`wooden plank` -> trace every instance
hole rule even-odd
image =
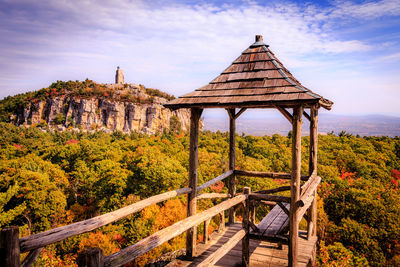
[[[161,202],[180,195],[189,193],[193,190],[189,188],[183,188],[177,190],[171,191],[154,196],[130,205],[112,212],[108,213],[83,221],[60,227],[43,232],[33,235],[21,238],[20,241],[21,252],[25,252],[46,246],[47,245],[63,240],[70,237],[94,230],[132,214],[141,210],[148,206]]]
[[[234,172],[233,170],[228,170],[228,171],[213,179],[209,181],[208,181],[200,186],[197,187],[197,192],[198,192],[205,189],[206,188],[222,180],[231,176]]]
[[[298,236],[299,232],[298,225],[298,215],[297,202],[300,197],[300,181],[301,173],[300,175],[301,167],[301,139],[302,117],[302,113],[303,109],[301,105],[293,109],[293,126],[292,149],[292,168],[291,191],[291,195],[289,223],[290,228],[289,233],[289,251],[288,256],[289,266],[293,267],[297,266],[298,254]]]
[[[5,228],[1,230],[0,235],[0,266],[9,267],[16,267],[20,266],[20,257],[19,234],[19,230],[18,226],[11,226]]]
[[[199,121],[202,111],[202,109],[191,108],[190,138],[189,159],[189,187],[193,190],[188,194],[187,207],[187,218],[196,214],[197,204],[196,202],[198,175],[197,171],[198,167],[198,147],[199,125]],[[196,249],[197,231],[196,227],[192,227],[187,230],[186,237],[186,257],[192,257],[196,255]]]
[[[250,258],[250,266],[254,267],[257,266],[288,266],[288,248],[283,239],[283,245],[280,246],[275,243],[251,239],[249,245],[251,255]],[[212,235],[209,244],[202,244],[198,246],[202,248],[201,255],[192,261],[188,261],[176,260],[167,265],[169,267],[197,266],[199,264],[212,254],[219,254],[215,252],[222,246],[223,246],[231,241],[229,241],[237,232],[242,230],[241,224],[237,223],[227,227],[227,231],[216,235]],[[317,240],[317,237],[313,237],[309,240],[299,237],[299,249],[298,266],[306,266],[310,259]],[[214,266],[233,266],[241,264],[242,249],[241,242],[239,242],[222,257]]]
[[[155,233],[148,237],[141,240],[133,245],[123,249],[115,253],[105,257],[105,266],[120,266],[127,263],[162,244],[167,241],[181,234],[188,229],[193,227],[227,209],[245,201],[246,196],[241,194],[223,202],[209,209],[195,215],[186,218],[178,222]]]
[[[228,242],[226,242],[213,253],[210,255],[204,260],[199,264],[196,266],[201,267],[211,266],[213,265],[226,254],[241,240],[242,240],[245,235],[246,235],[246,231],[242,229],[237,232]]]
[[[235,175],[249,176],[252,177],[260,177],[278,179],[291,179],[291,175],[290,173],[286,173],[268,172],[259,172],[255,171],[239,170],[235,170]],[[301,178],[301,180],[306,181],[309,179],[309,176],[302,175]]]
[[[289,222],[288,221],[288,216],[281,207],[277,205],[265,216],[258,226],[258,227],[262,233],[263,236],[267,236],[274,237],[280,234],[282,230],[286,228]],[[290,208],[289,204],[285,203],[287,204],[283,204],[286,209]]]

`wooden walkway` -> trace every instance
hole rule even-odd
[[[273,267],[288,266],[288,245],[283,245],[279,248],[278,244],[264,241],[250,240],[250,266],[253,267],[269,266]],[[220,232],[214,232],[211,236],[210,241],[206,244],[202,243],[197,245],[197,257],[190,261],[182,259],[177,259],[167,265],[169,267],[177,267],[196,266],[225,243],[238,231],[242,229],[242,223],[236,223],[226,227],[226,228]],[[298,266],[307,266],[312,256],[313,251],[318,237],[313,237],[309,240],[302,237],[299,240],[299,259]],[[241,256],[242,254],[241,241],[231,250],[214,265],[219,267],[234,266],[241,266]]]

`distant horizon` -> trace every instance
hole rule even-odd
[[[326,110],[322,108],[320,110],[320,115],[344,116],[351,117],[374,116],[389,116],[393,117],[400,118],[400,112],[396,113],[397,112],[379,113],[350,113],[352,114],[344,113],[332,112],[332,110]],[[282,115],[278,112],[273,113],[264,111],[269,110],[274,110],[272,109],[249,109],[257,112],[258,114],[254,117],[258,118],[258,116],[263,116],[268,115],[266,116],[278,117]],[[216,108],[210,108],[211,112],[211,117],[225,117],[225,110],[220,110]],[[44,87],[17,93],[4,96],[0,96],[0,101],[7,97],[11,97],[18,94],[22,94],[36,91],[41,89],[46,88],[52,84],[50,83],[49,85]],[[142,84],[140,83],[127,83],[130,84]],[[155,88],[164,91],[166,91],[161,88]],[[112,82],[108,83],[103,84],[115,84]],[[176,98],[180,96],[174,95]],[[88,79],[92,80],[89,77]],[[56,80],[52,82],[56,82]],[[76,80],[71,80],[74,81]],[[334,106],[333,109],[334,111]]]

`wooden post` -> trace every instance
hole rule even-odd
[[[296,204],[300,197],[300,191],[301,153],[301,138],[302,118],[303,108],[300,106],[293,108],[293,121],[292,152],[291,193],[290,213],[289,220],[289,224],[290,228],[289,233],[289,250],[288,259],[290,267],[297,266],[298,256],[298,237],[299,233],[298,222],[298,209]]]
[[[236,149],[235,134],[236,129],[235,116],[235,109],[228,109],[229,119],[229,170],[235,170]],[[229,178],[229,185],[228,192],[231,196],[231,197],[235,196],[236,192],[236,181],[235,176],[233,173]],[[234,223],[235,217],[235,210],[236,209],[232,208],[229,211],[229,217],[228,224],[230,224]]]
[[[86,249],[80,253],[79,254],[77,258],[77,263],[79,267],[103,267],[104,265],[104,257],[103,252],[100,248],[96,247],[94,248],[90,248]]]
[[[203,240],[204,244],[207,244],[209,240],[209,226],[211,219],[206,219],[208,220],[204,221],[204,225]]]
[[[188,217],[196,214],[196,196],[198,176],[197,172],[198,166],[198,147],[199,125],[199,120],[203,109],[193,108],[191,110],[190,139],[189,164],[189,187],[193,190],[188,194],[187,207],[187,215]],[[186,255],[189,259],[196,255],[196,239],[197,234],[196,227],[189,228],[186,233]]]
[[[312,105],[311,110],[310,118],[311,116],[310,125],[310,138],[309,161],[309,175],[313,174],[317,175],[317,155],[318,147],[317,149],[318,143],[318,108]],[[309,236],[316,236],[317,232],[316,233],[317,225],[317,190],[315,190],[314,195],[314,199],[311,205],[309,212],[309,218],[310,222],[308,226],[308,232],[310,232]]]
[[[250,207],[249,203],[250,203],[248,196],[251,192],[251,189],[248,187],[244,187],[243,190],[243,194],[247,196],[245,203],[243,218],[242,224],[243,228],[246,232],[246,235],[243,237],[242,242],[242,266],[249,266],[250,252],[250,244],[249,233]]]
[[[225,213],[223,210],[220,214],[220,221],[221,219],[218,231],[219,232],[223,231],[225,228]]]
[[[251,221],[254,225],[256,222],[255,223],[256,217],[256,208],[255,201],[250,201],[250,206],[249,204],[250,213]]]
[[[20,267],[20,255],[19,234],[19,230],[18,226],[10,226],[12,227],[7,227],[1,230],[0,237],[0,266],[9,267]]]

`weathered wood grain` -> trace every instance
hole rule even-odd
[[[208,85],[204,86],[193,92],[180,97],[169,102],[165,106],[170,108],[199,107],[203,108],[208,107],[239,108],[268,106],[280,109],[289,120],[291,115],[284,108],[288,107],[281,101],[293,101],[296,105],[306,102],[317,104],[318,103],[325,108],[330,109],[333,103],[321,97],[302,85],[283,65],[273,54],[268,47],[264,46],[262,50],[250,53],[251,49],[244,52],[227,68],[217,77],[211,81]],[[282,92],[275,91],[280,87],[286,87]],[[258,90],[247,90],[245,89],[260,89]],[[237,104],[233,106],[228,106],[231,104]]]
[[[53,229],[33,235],[21,238],[20,241],[21,252],[25,252],[39,248],[65,239],[77,235],[96,229],[113,222],[139,211],[146,207],[177,196],[190,193],[193,190],[189,188],[183,188],[177,190],[171,191],[154,196],[109,213],[105,214],[83,221]]]
[[[228,239],[230,240],[220,247],[199,264],[198,263],[197,267],[204,267],[213,266],[220,259],[226,254],[234,247],[235,247],[238,242],[243,239],[243,238],[246,234],[246,231],[242,229],[235,233],[232,238]]]
[[[133,260],[134,259],[155,248],[167,241],[179,235],[189,229],[218,214],[227,209],[245,201],[246,197],[245,195],[238,195],[215,206],[207,210],[192,216],[186,218],[168,227],[163,229],[148,237],[141,240],[135,244],[106,257],[105,258],[105,266],[120,266]]]
[[[103,252],[100,248],[96,247],[94,248],[90,248],[86,249],[80,253],[79,254],[77,258],[77,263],[79,267],[103,267],[104,265],[104,256]]]
[[[234,172],[236,163],[236,130],[235,109],[228,109],[229,119],[229,170],[233,171]],[[236,193],[236,178],[234,173],[229,177],[228,193],[233,197]],[[236,209],[232,208],[229,211],[228,220],[229,224],[230,224],[234,223],[235,217],[235,210]]]
[[[243,190],[243,194],[247,196],[244,209],[243,215],[242,226],[246,234],[245,235],[242,240],[242,266],[249,266],[250,258],[250,246],[249,241],[250,243],[249,235],[248,235],[250,231],[250,201],[249,197],[248,197],[252,190],[248,187],[244,187]]]
[[[196,214],[197,204],[196,195],[197,197],[197,191],[198,175],[197,171],[198,167],[198,146],[199,126],[199,122],[202,111],[202,109],[192,108],[191,111],[190,136],[189,161],[189,187],[193,190],[188,194],[187,207],[187,216],[189,217]],[[186,254],[188,257],[192,257],[196,255],[196,249],[197,231],[196,227],[192,227],[187,230],[186,237]]]
[[[315,175],[310,178],[310,182],[307,187],[302,193],[300,198],[297,202],[296,204],[298,207],[302,207],[305,206],[305,203],[308,202],[311,197],[311,202],[314,198],[314,191],[318,188],[316,187],[320,184],[321,178],[321,177]]]
[[[18,226],[11,226],[5,228],[1,230],[0,235],[0,266],[9,267],[16,267],[20,266],[20,257],[19,234],[19,230]]]
[[[292,126],[293,131],[292,144],[292,168],[291,191],[290,213],[289,220],[289,253],[288,255],[289,267],[296,267],[298,263],[298,236],[299,232],[298,223],[298,212],[297,203],[300,197],[300,185],[301,157],[301,140],[302,118],[303,109],[301,105],[293,109],[293,122]]]
[[[313,174],[317,175],[317,171],[318,139],[318,107],[313,105],[310,109],[310,138],[309,161],[309,175]],[[309,214],[309,218],[310,222],[308,227],[308,231],[312,231],[310,236],[317,236],[316,228],[317,222],[317,189],[314,192],[314,198]],[[309,227],[312,222],[313,228]],[[315,261],[315,257],[313,260]]]

